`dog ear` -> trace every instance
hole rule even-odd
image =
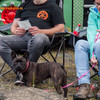
[[[16,54],[13,50],[11,53],[12,61],[16,56]]]
[[[29,57],[29,53],[26,51],[23,56],[27,61]]]

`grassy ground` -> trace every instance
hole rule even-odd
[[[68,47],[65,52],[65,70],[66,68],[68,79],[67,77],[68,83],[68,84],[76,80],[77,79],[76,75],[76,71],[74,59],[74,49],[70,47]],[[15,86],[14,83],[15,76],[13,72],[11,72],[6,75],[2,77],[0,77],[0,91],[5,91],[3,92],[7,91],[10,91],[17,88],[20,88],[20,86]],[[45,81],[45,82],[38,85],[37,88],[40,88],[45,90],[46,89],[52,89],[54,88],[51,80],[49,79]],[[68,88],[68,100],[73,100],[73,95],[74,95],[76,91],[76,87],[72,87],[73,85],[69,87]],[[92,84],[99,83],[98,79],[99,81],[98,77],[95,77],[91,79]],[[57,61],[60,63],[62,63],[62,50],[58,56]],[[50,58],[50,61],[53,61],[49,54],[47,54],[49,53],[45,54],[45,58],[46,56],[49,60]],[[45,61],[42,57],[41,59],[40,57],[39,62],[43,62]],[[3,62],[1,58],[0,59],[0,66],[1,66]],[[10,68],[6,65],[5,69],[3,71],[7,70],[8,69]],[[56,50],[53,50],[53,55],[56,55]],[[93,99],[86,99],[89,100],[95,100],[95,98],[91,98]],[[92,74],[93,74],[92,70],[91,73]]]

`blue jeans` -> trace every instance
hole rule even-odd
[[[8,65],[12,67],[12,62],[11,51],[14,50],[27,50],[29,53],[29,60],[33,62],[37,62],[37,61],[42,54],[48,47],[49,45],[50,47],[50,41],[48,37],[49,36],[47,36],[44,34],[37,34],[33,36],[29,33],[26,33],[26,34],[22,36],[12,35],[1,37],[0,38],[0,54],[3,59]]]
[[[75,48],[75,62],[76,66],[77,76],[78,78],[88,71],[89,69],[89,64],[90,56],[89,58],[90,54],[90,49],[88,41],[84,40],[80,40],[76,43]],[[96,55],[98,62],[99,74],[100,76],[100,39],[98,40],[97,41],[94,45],[94,54]],[[90,72],[87,74],[78,81],[79,85],[85,83],[90,84]]]

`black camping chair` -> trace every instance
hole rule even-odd
[[[66,39],[65,39],[66,34],[72,34],[66,31],[66,32],[56,33],[52,36],[52,39],[51,39],[51,45],[50,48],[48,49],[48,51],[51,56],[54,62],[57,62],[57,57],[62,48],[63,48],[63,58],[62,58],[62,61],[63,61],[63,68],[65,64],[65,41]],[[0,26],[0,34],[1,34],[1,36],[8,35],[8,33],[6,31],[9,30],[11,28],[12,23],[6,25]],[[53,54],[51,53],[51,51],[55,46],[60,45],[55,57],[54,57]],[[0,76],[3,76],[9,72],[12,71],[12,68],[10,70],[7,71],[6,72],[2,73],[2,71],[5,65],[5,61],[0,70]],[[60,37],[60,39],[59,42],[58,42],[54,44],[54,41],[57,37]],[[41,55],[45,60],[49,62],[49,60],[42,55]],[[57,0],[57,3],[58,3],[58,1],[60,1],[60,0]],[[51,1],[54,1],[54,0]],[[56,0],[55,1],[56,1]],[[2,38],[2,37],[1,37]]]

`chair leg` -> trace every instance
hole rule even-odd
[[[66,41],[65,36],[63,36],[60,41],[51,47],[50,48],[48,51],[54,62],[58,62],[56,60],[60,51],[61,51],[61,48],[63,48],[63,59],[62,57],[63,61],[63,68],[65,64],[65,39]],[[51,52],[51,49],[58,45],[59,44],[60,44],[59,49],[58,48],[55,58]],[[43,58],[48,62],[50,61],[48,60],[42,55],[42,59]],[[51,45],[53,42],[54,38],[53,36],[53,40],[52,38]]]
[[[4,62],[0,70],[0,74],[3,69],[5,65],[5,62]]]
[[[63,44],[63,68],[65,65],[65,36],[62,38],[64,39]]]
[[[7,71],[2,74],[0,74],[0,76],[3,76],[13,70],[11,69]]]
[[[4,68],[6,63],[4,62],[0,70],[0,76],[3,76],[9,72],[13,70],[11,69],[3,73],[1,73],[3,69]]]
[[[53,55],[52,54],[50,50],[49,53],[53,59],[55,61],[53,62],[57,62]]]
[[[66,41],[65,36],[63,36],[61,42],[60,46],[57,52],[55,57],[53,56],[50,50],[49,49],[49,54],[50,54],[54,61],[54,62],[58,62],[56,60],[58,55],[61,50],[61,47],[63,47],[63,68],[65,64],[65,39]]]
[[[48,62],[49,62],[48,58],[47,60],[43,55],[41,57]]]
[[[90,77],[90,79],[99,74],[98,73],[97,71],[95,74]]]
[[[92,66],[89,62],[89,64],[92,69],[95,73],[95,74],[90,77],[90,79],[97,75],[99,76],[98,71],[95,67],[92,68]]]

